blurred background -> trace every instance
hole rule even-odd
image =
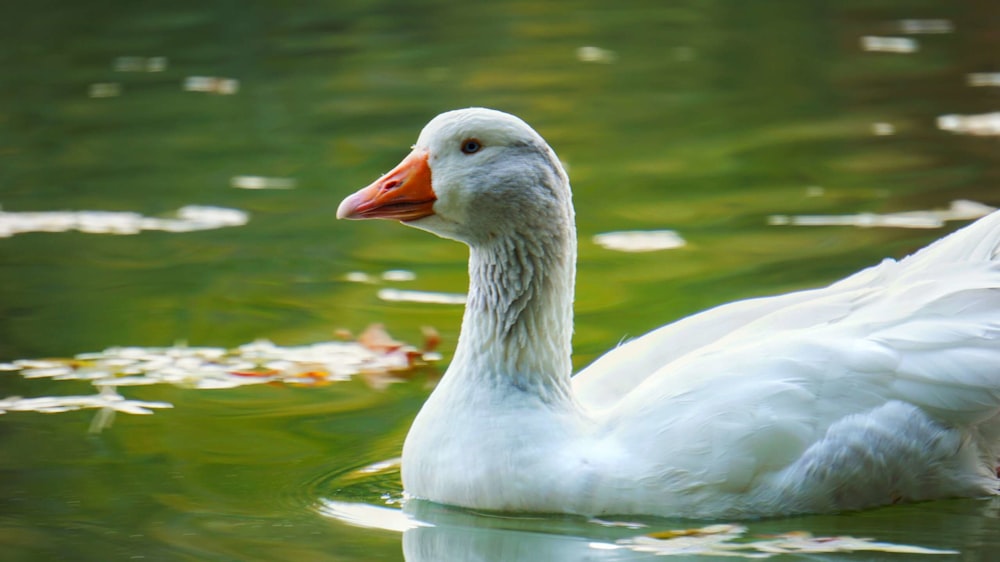
[[[563,158],[573,183],[580,241],[575,348],[578,369],[623,339],[724,301],[823,285],[887,257],[901,257],[1000,204],[1000,11],[994,0],[943,3],[931,0],[712,0],[584,2],[200,2],[36,1],[6,8],[0,32],[0,360],[73,356],[117,346],[236,346],[262,337],[286,346],[329,340],[338,328],[357,332],[377,321],[401,340],[420,344],[423,325],[440,332],[442,361],[389,386],[353,380],[317,387],[267,386],[204,391],[164,384],[122,390],[126,397],[174,405],[145,417],[121,415],[104,432],[88,433],[94,411],[0,415],[0,536],[9,560],[144,558],[158,560],[402,560],[399,533],[357,529],[317,511],[317,501],[333,497],[366,505],[398,504],[398,469],[357,471],[398,456],[405,430],[453,351],[463,307],[435,294],[460,295],[466,289],[466,248],[392,223],[335,221],[339,201],[387,170],[407,153],[424,123],[442,111],[476,104],[515,113],[533,125]],[[936,545],[974,553],[997,548],[996,504],[947,502],[881,514],[813,518],[786,525]],[[32,379],[0,371],[0,398],[94,393],[87,381]],[[596,527],[578,521],[560,533],[586,538]],[[414,292],[392,300],[385,289]]]

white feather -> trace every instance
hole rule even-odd
[[[436,201],[433,215],[412,225],[470,245],[470,296],[454,361],[412,425],[403,450],[403,481],[409,494],[439,502],[483,509],[601,514],[647,514],[700,517],[755,516],[852,509],[895,502],[996,493],[1000,427],[1000,214],[994,213],[899,262],[888,260],[825,288],[732,303],[674,322],[614,349],[570,380],[569,359],[576,241],[568,180],[553,152],[529,126],[515,117],[491,110],[469,109],[439,115],[421,134],[416,147],[429,152]],[[472,156],[457,149],[470,137],[482,142],[483,149]]]

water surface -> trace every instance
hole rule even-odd
[[[1000,71],[1000,9],[989,2],[712,0],[575,4],[503,1],[476,4],[379,2],[287,4],[272,2],[34,2],[14,7],[0,34],[0,201],[4,212],[109,210],[163,218],[190,204],[245,211],[247,224],[188,232],[145,230],[129,236],[72,231],[23,233],[0,239],[0,359],[63,357],[119,346],[234,346],[264,337],[286,346],[328,340],[335,330],[383,322],[396,338],[419,344],[423,325],[441,332],[443,361],[387,386],[362,377],[323,386],[261,385],[207,391],[164,384],[120,389],[127,398],[173,404],[148,416],[116,415],[110,428],[89,433],[95,411],[0,415],[0,536],[6,560],[403,560],[524,560],[638,560],[652,555],[591,547],[639,532],[573,518],[496,518],[411,503],[412,517],[435,524],[401,531],[363,517],[358,527],[324,511],[324,501],[399,508],[398,468],[363,469],[397,457],[409,423],[447,363],[458,333],[461,305],[380,300],[380,288],[461,294],[465,287],[465,248],[395,224],[335,222],[338,201],[398,162],[425,122],[441,111],[473,104],[520,114],[550,141],[571,172],[581,241],[574,346],[578,369],[621,340],[690,313],[734,299],[822,285],[888,256],[900,257],[966,222],[928,228],[776,225],[775,216],[879,215],[946,208],[959,199],[1000,207],[1000,164],[996,131],[968,120],[1000,111],[1000,89],[987,78]],[[802,530],[958,550],[964,559],[983,559],[1000,547],[997,501],[963,500],[749,524],[752,535]],[[612,250],[592,240],[598,233],[674,230],[684,246],[640,253]],[[93,385],[0,373],[0,397],[90,394]],[[678,521],[643,521],[654,529],[691,526]],[[368,274],[373,283],[352,282],[351,272]]]

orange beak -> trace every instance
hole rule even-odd
[[[337,210],[337,219],[362,219],[379,218],[403,221],[413,221],[433,214],[433,205],[437,198],[431,186],[431,172],[428,162],[428,154],[426,150],[417,149],[412,152],[392,170],[369,185],[343,200]]]

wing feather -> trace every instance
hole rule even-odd
[[[607,412],[612,428],[621,428],[623,439],[639,439],[627,433],[636,428],[664,433],[663,447],[649,452],[701,478],[701,482],[727,482],[739,487],[785,466],[819,441],[836,422],[898,402],[913,405],[946,427],[969,427],[989,422],[981,434],[1000,434],[1000,264],[993,262],[958,262],[938,270],[926,269],[916,278],[904,262],[886,262],[864,274],[864,283],[840,283],[823,290],[732,311],[743,323],[710,342],[701,342],[646,376]],[[732,313],[724,307],[710,313],[717,319]],[[739,317],[751,309],[762,314],[756,318]],[[706,443],[688,436],[712,436]]]

